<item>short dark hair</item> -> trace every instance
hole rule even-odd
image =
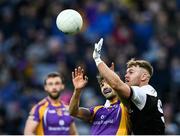
[[[127,68],[129,68],[133,66],[138,66],[147,70],[151,77],[153,74],[153,68],[151,64],[147,61],[143,60],[135,60],[134,58],[130,60],[127,62]]]
[[[49,73],[45,76],[44,81],[44,85],[46,85],[46,82],[48,78],[52,78],[57,77],[61,78],[63,84],[63,76],[58,72],[52,72],[50,73]]]

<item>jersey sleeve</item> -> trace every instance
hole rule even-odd
[[[96,113],[99,109],[103,107],[103,105],[98,105],[100,106],[90,107],[89,109],[90,113],[92,116],[93,117],[94,117]]]
[[[90,107],[89,110],[91,115],[95,114],[94,113],[94,107]]]
[[[39,106],[37,105],[35,105],[32,109],[29,114],[29,116],[33,117],[33,120],[39,122],[40,121],[39,110]]]
[[[145,92],[141,87],[135,86],[131,86],[131,101],[136,105],[139,110],[142,110],[144,107],[146,103],[147,96]]]

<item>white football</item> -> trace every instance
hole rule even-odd
[[[81,15],[76,11],[72,9],[68,9],[61,11],[57,17],[56,22],[56,26],[57,24],[58,29],[67,34],[74,34],[80,31],[82,27],[83,23],[83,21]]]

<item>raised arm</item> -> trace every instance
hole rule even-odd
[[[94,51],[93,53],[93,57],[95,61],[97,67],[99,71],[99,72],[108,83],[117,93],[119,97],[124,98],[129,98],[130,96],[131,90],[130,92],[130,87],[122,81],[118,75],[102,61],[100,57],[100,54],[103,43],[103,40],[102,37],[98,43],[95,43]]]
[[[71,98],[71,100],[69,106],[69,111],[71,115],[77,117],[86,121],[90,121],[91,117],[92,117],[90,112],[89,109],[85,108],[79,107],[80,99],[81,92],[83,87],[87,84],[87,76],[84,76],[84,71],[81,67],[77,67],[79,68],[76,68],[74,72],[72,72],[72,79],[74,87],[74,92]]]

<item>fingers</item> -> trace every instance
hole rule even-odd
[[[78,76],[78,71],[76,67],[75,69],[72,73],[72,79],[73,79]]]
[[[99,44],[95,43],[95,49],[98,49],[98,45]]]
[[[82,75],[83,74],[83,70],[79,65],[78,70],[78,76]]]
[[[77,77],[78,73],[77,68],[75,68],[75,77]]]
[[[87,82],[88,81],[88,77],[86,76],[84,76],[84,78]]]
[[[114,66],[115,68],[114,63],[113,61],[111,64],[110,70],[111,69],[113,72],[114,70]]]
[[[103,42],[103,38],[101,38],[98,43],[99,46],[100,44],[100,48],[102,46]]]
[[[74,79],[75,78],[74,73],[73,71],[72,73],[72,79]]]
[[[83,76],[84,72],[84,69],[79,66],[80,67],[76,68],[75,69],[72,73],[72,77],[73,79],[78,76]]]
[[[97,51],[101,50],[103,43],[103,38],[101,38],[98,43],[95,43],[95,48]]]

